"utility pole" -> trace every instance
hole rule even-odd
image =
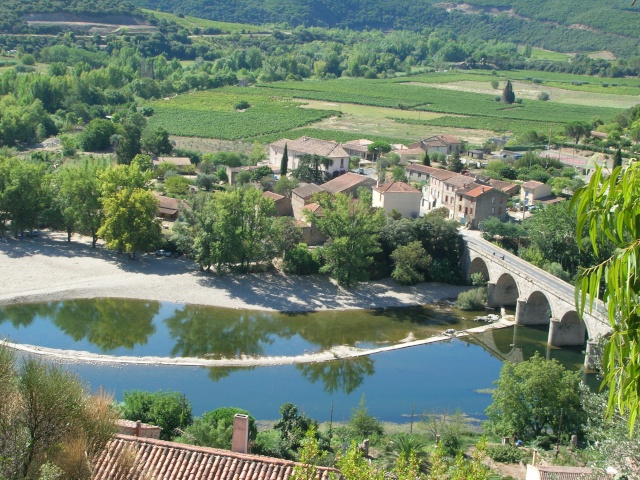
[[[413,402],[412,405],[411,419],[410,430],[410,434],[412,434],[413,426],[414,416],[415,406],[415,402]]]

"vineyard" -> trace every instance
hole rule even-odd
[[[216,29],[223,33],[254,33],[265,32],[264,28],[255,25],[235,23],[223,22],[199,18],[191,16],[186,16],[180,17],[177,15],[154,10],[140,9],[151,14],[158,18],[173,22],[185,28],[191,29],[193,27]]]
[[[394,108],[396,112],[380,115],[397,123],[418,126],[466,129],[520,134],[531,131],[546,132],[550,130],[560,132],[568,122],[598,119],[608,123],[623,109],[599,106],[606,103],[606,96],[585,92],[585,97],[593,100],[593,106],[528,99],[509,105],[495,101],[500,92],[499,88],[492,94],[436,88],[429,84],[459,81],[478,81],[487,82],[504,77],[482,72],[467,73],[453,72],[442,72],[415,76],[408,78],[385,80],[343,79],[319,81],[293,81],[263,84],[255,88],[229,87],[217,90],[187,94],[170,99],[149,102],[155,113],[148,122],[152,126],[163,126],[171,135],[229,140],[250,140],[265,143],[285,137],[296,138],[304,134],[339,141],[345,141],[368,136],[349,127],[337,128],[325,125],[318,129],[316,124],[325,118],[342,115],[340,104],[359,105],[369,108]],[[517,72],[510,72],[510,78],[529,82],[533,73],[540,82],[561,84],[561,88],[603,87],[594,84],[577,86],[578,78],[594,81],[594,77],[541,72]],[[305,100],[332,102],[334,109],[299,108]],[[399,130],[387,135],[380,129],[375,140],[398,142]],[[636,90],[637,80],[624,79],[627,85],[610,88],[607,93],[615,93],[614,88]],[[416,112],[435,112],[445,115],[437,118],[416,118]],[[251,106],[243,111],[235,109],[243,101]],[[362,118],[368,117],[363,108]]]
[[[286,99],[277,98],[265,95],[253,95],[249,93],[256,90],[234,88],[230,88],[184,95],[168,100],[162,100],[148,103],[156,112],[149,120],[150,127],[163,126],[171,135],[235,140],[275,133],[279,133],[310,124],[337,113],[335,111],[298,108],[299,103]],[[249,102],[250,107],[245,110],[236,110],[235,106],[243,101]]]

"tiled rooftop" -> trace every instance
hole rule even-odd
[[[419,190],[404,182],[393,181],[395,182],[385,183],[373,188],[377,191],[383,193],[389,192],[396,193],[420,193],[420,190]]]
[[[292,193],[304,199],[310,198],[313,194],[325,191],[322,187],[314,184],[304,184],[292,190]]]
[[[93,478],[97,480],[140,480],[148,478],[158,480],[289,480],[297,463],[291,461],[247,454],[237,453],[225,450],[194,446],[152,439],[120,435],[116,435],[108,445],[103,453],[97,461]],[[328,480],[330,473],[337,470],[325,467],[318,467],[317,480]]]
[[[342,192],[355,186],[369,182],[368,176],[361,175],[352,172],[348,172],[331,180],[321,185],[322,189],[332,194]]]
[[[282,139],[271,144],[272,146],[284,147],[285,143],[287,146],[288,152],[293,152],[305,154],[312,154],[330,158],[338,158],[349,157],[349,154],[337,142],[317,139],[304,136],[294,140]]]
[[[522,188],[533,189],[537,188],[543,185],[545,185],[541,182],[535,181],[533,179],[522,184]]]
[[[263,192],[262,196],[266,198],[270,198],[274,200],[274,202],[276,202],[285,198],[283,195],[280,195],[274,192],[268,191],[264,191],[266,192]]]

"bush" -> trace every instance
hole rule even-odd
[[[506,444],[508,445],[501,445],[491,446],[487,448],[487,453],[489,457],[493,460],[497,462],[506,463],[518,463],[523,460],[524,452],[516,447],[512,445]]]
[[[249,108],[250,106],[249,102],[243,100],[236,104],[234,108],[237,110],[245,110]]]
[[[483,310],[485,307],[487,296],[485,288],[478,288],[476,289],[470,290],[459,294],[455,304],[457,308],[467,311],[472,311]]]
[[[550,97],[548,92],[543,92],[545,91],[538,93],[538,100],[545,101],[549,100]]]
[[[283,272],[301,275],[306,275],[318,273],[320,266],[305,243],[300,243],[292,249],[285,252],[283,263]]]
[[[366,406],[365,395],[363,394],[357,408],[353,409],[348,425],[349,429],[356,439],[374,439],[383,435],[383,428],[379,421],[373,416],[368,414],[368,409]]]
[[[120,412],[123,418],[130,420],[156,425],[162,428],[160,439],[171,440],[175,434],[176,428],[183,429],[192,423],[192,409],[191,405],[184,395],[178,392],[165,391],[151,392],[136,390],[124,391],[124,398],[120,408]]]

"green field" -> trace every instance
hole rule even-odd
[[[474,140],[489,136],[490,132],[519,134],[533,130],[540,132],[562,131],[566,123],[573,121],[588,121],[598,118],[605,122],[610,121],[636,97],[619,95],[620,102],[612,101],[618,98],[609,91],[602,93],[580,92],[559,88],[581,76],[509,71],[511,78],[527,75],[531,78],[544,77],[543,84],[528,82],[525,77],[518,85],[532,89],[520,104],[507,105],[494,100],[501,90],[490,90],[490,80],[502,77],[480,72],[424,74],[402,79],[377,80],[349,79],[295,81],[264,84],[254,88],[231,87],[182,95],[170,100],[150,102],[156,113],[149,120],[150,126],[164,126],[172,135],[230,140],[240,139],[265,142],[284,137],[295,138],[306,135],[342,141],[365,137],[405,142],[428,134],[449,132]],[[544,102],[533,98],[536,88],[543,89],[547,82],[557,85],[550,88],[552,100]],[[249,102],[251,107],[244,112],[236,111],[235,105],[242,100]],[[485,93],[459,90],[474,86],[485,88]],[[635,89],[635,80],[630,80],[628,88]],[[616,105],[620,108],[601,105]]]
[[[531,60],[541,60],[563,62],[568,62],[570,57],[570,56],[566,54],[543,49],[534,47],[531,50]]]
[[[159,19],[163,19],[174,22],[183,27],[190,29],[197,27],[204,29],[207,28],[214,28],[219,30],[223,33],[259,33],[264,32],[267,30],[255,25],[214,21],[190,16],[179,17],[178,15],[153,10],[141,9],[143,11],[154,15]]]
[[[161,100],[149,103],[155,113],[149,120],[150,127],[163,126],[170,134],[180,136],[214,138],[233,140],[274,133],[284,132],[313,123],[337,113],[333,111],[298,108],[299,102],[265,95],[251,94],[257,90],[237,87],[228,88],[182,95],[169,100]],[[247,101],[252,106],[244,111],[237,111],[234,106],[241,101]]]

